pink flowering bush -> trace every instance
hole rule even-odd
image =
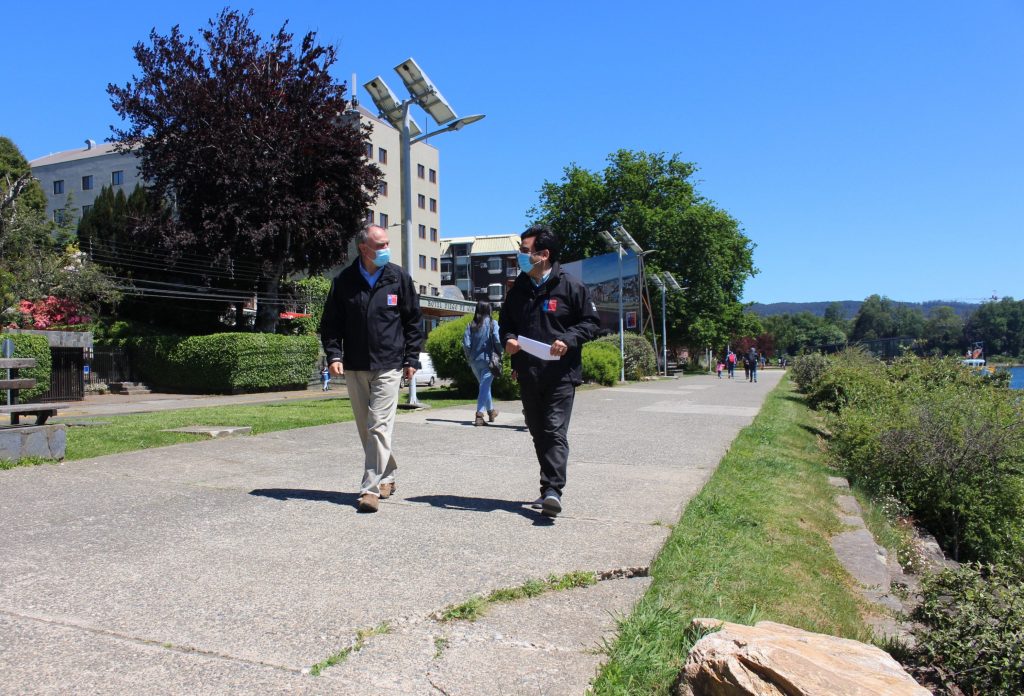
[[[19,310],[22,316],[22,324],[34,329],[44,330],[56,327],[70,327],[89,323],[92,318],[79,314],[79,307],[70,300],[55,297],[51,295],[44,299],[36,301],[22,300],[19,304]]]

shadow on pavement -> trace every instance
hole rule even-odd
[[[492,512],[499,511],[517,514],[532,521],[535,526],[552,526],[555,520],[542,516],[539,511],[532,510],[526,502],[495,499],[445,495],[427,495],[407,498],[403,500],[412,503],[425,503],[435,507],[446,509],[479,512]]]
[[[474,420],[427,418],[425,422],[447,423],[451,423],[468,426],[473,426]],[[488,423],[482,428],[494,428],[511,429],[522,432],[527,432],[526,426],[506,425],[492,423]]]
[[[270,498],[281,501],[294,500],[304,500],[318,502],[324,502],[358,508],[358,495],[354,493],[348,493],[332,491],[301,489],[271,488],[267,489],[255,489],[250,491],[250,495]]]

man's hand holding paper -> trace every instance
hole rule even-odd
[[[520,349],[542,360],[550,361],[561,359],[561,355],[552,355],[552,344],[543,343],[521,335],[517,338]],[[554,343],[561,343],[559,340]]]

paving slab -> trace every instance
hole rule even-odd
[[[613,610],[625,613],[643,590],[643,581],[611,581],[508,605],[459,633],[448,633],[448,647],[436,661],[430,615],[473,596],[554,574],[649,566],[686,502],[701,488],[740,429],[749,422],[778,377],[767,372],[759,385],[695,377],[579,392],[570,429],[570,465],[562,515],[553,523],[526,506],[537,494],[538,465],[517,404],[505,402],[495,425],[467,427],[473,407],[402,413],[395,428],[398,490],[374,515],[358,514],[355,506],[362,459],[354,424],[345,423],[246,437],[210,440],[55,465],[0,471],[0,664],[4,687],[15,693],[180,693],[185,692],[350,693],[342,664],[312,678],[309,668],[353,643],[358,632],[387,622],[410,630],[376,637],[347,663],[361,665],[378,651],[429,653],[427,663],[410,659],[372,693],[426,693],[440,685],[449,693],[582,693],[602,658],[596,647],[614,631]],[[693,409],[661,408],[676,395]]]

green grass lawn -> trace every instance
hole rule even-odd
[[[68,429],[66,461],[206,439],[197,435],[161,432],[166,429],[197,425],[236,426],[250,426],[255,434],[334,423],[352,420],[352,411],[347,397],[328,399],[296,400],[246,405],[227,405],[84,419],[72,419],[77,422],[94,420],[110,424],[85,427],[73,427]],[[434,408],[474,403],[476,401],[457,397],[450,389],[418,390],[418,399]],[[37,464],[38,459],[22,463]]]
[[[817,632],[864,640],[871,637],[860,616],[862,604],[829,545],[828,538],[842,529],[835,511],[834,498],[814,416],[786,378],[772,391],[754,422],[740,433],[708,484],[688,505],[652,566],[652,585],[629,617],[620,622],[618,638],[608,646],[609,659],[593,685],[597,694],[668,694],[695,639],[688,631],[691,618],[706,617],[747,624],[766,619]]]

